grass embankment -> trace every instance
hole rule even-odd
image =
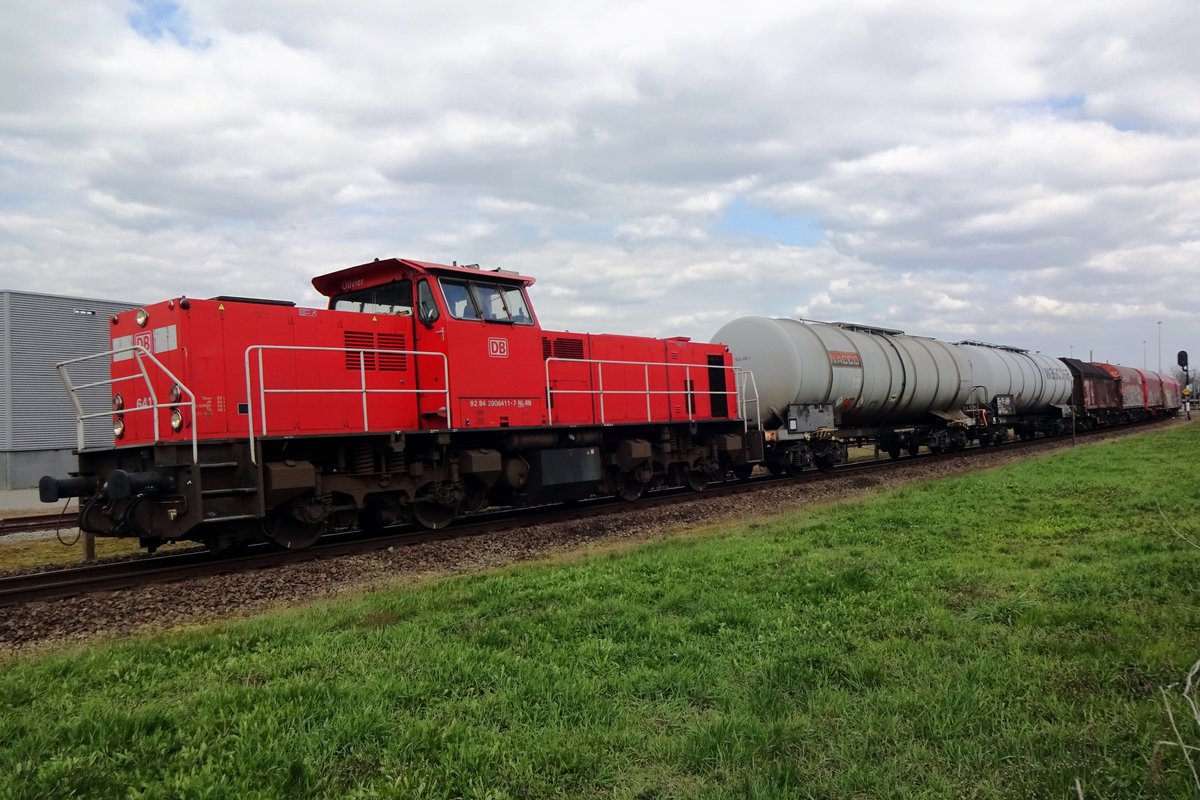
[[[682,536],[625,551],[594,553],[573,563],[532,566],[342,601],[247,622],[16,660],[0,675],[0,797],[198,797],[642,797],[1073,797],[1077,777],[1088,797],[1189,796],[1192,779],[1177,749],[1154,756],[1156,740],[1172,737],[1158,688],[1179,681],[1200,652],[1200,553],[1165,527],[1158,508],[1172,514],[1179,531],[1200,540],[1193,462],[1200,426],[1180,426],[1169,431],[1076,450],[1003,469],[890,492],[872,499],[754,523],[720,535]]]

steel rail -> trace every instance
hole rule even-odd
[[[35,531],[74,530],[77,526],[77,511],[73,510],[69,513],[58,513],[0,518],[0,537],[14,533]]]

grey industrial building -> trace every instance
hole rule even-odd
[[[64,476],[76,467],[72,451],[78,446],[75,410],[59,378],[55,363],[111,349],[110,315],[139,305],[131,302],[88,299],[0,289],[0,490],[35,487],[42,474]],[[77,384],[108,379],[108,360],[98,359],[71,370]],[[88,447],[112,442],[111,421],[102,418],[89,423],[86,430]]]

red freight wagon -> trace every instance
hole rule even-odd
[[[1071,371],[1074,384],[1072,402],[1077,414],[1098,424],[1110,424],[1116,421],[1123,409],[1121,401],[1120,386],[1117,378],[1107,370],[1098,365],[1071,358],[1061,358]]]
[[[1172,378],[1155,372],[1108,364],[1096,364],[1119,381],[1121,403],[1124,415],[1131,420],[1141,419],[1177,410],[1179,406],[1178,383]]]
[[[330,300],[328,309],[295,308],[294,304],[229,297],[206,300],[174,299],[113,317],[111,363],[112,407],[86,415],[81,398],[98,386],[72,384],[69,363],[62,367],[82,419],[112,416],[115,447],[80,452],[80,476],[66,481],[43,479],[43,498],[81,495],[81,525],[98,534],[139,536],[149,548],[165,540],[192,538],[219,547],[264,535],[290,547],[306,546],[327,529],[414,519],[429,527],[441,527],[460,513],[492,506],[569,499],[606,491],[634,499],[648,486],[671,483],[699,488],[730,471],[745,475],[762,453],[761,434],[748,431],[731,355],[725,345],[668,339],[546,331],[541,328],[525,290],[534,280],[516,273],[388,258],[317,277],[312,284]]]

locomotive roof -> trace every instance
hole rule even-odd
[[[332,297],[356,287],[386,283],[399,273],[412,271],[441,274],[448,274],[477,279],[483,278],[518,283],[528,286],[536,282],[534,278],[506,270],[496,269],[483,270],[476,265],[468,266],[450,265],[406,259],[389,258],[376,260],[315,277],[312,281],[314,287],[324,296]]]

